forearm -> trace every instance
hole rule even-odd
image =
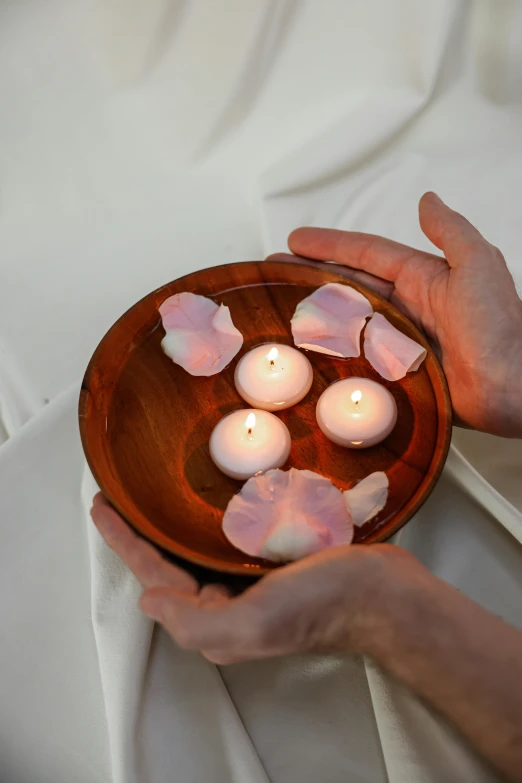
[[[366,652],[391,673],[434,707],[457,727],[479,751],[513,781],[522,781],[522,634],[430,574],[419,567],[419,572],[409,585],[392,589],[385,599],[379,620],[369,631]]]

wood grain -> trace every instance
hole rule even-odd
[[[247,556],[229,545],[221,530],[222,514],[232,496],[243,484],[223,476],[210,459],[208,443],[212,429],[224,413],[247,406],[236,392],[233,379],[236,363],[244,353],[259,343],[273,341],[293,345],[289,322],[298,302],[323,283],[347,281],[334,270],[281,262],[247,262],[205,269],[168,284],[138,302],[114,324],[97,348],[85,373],[79,404],[80,431],[87,460],[100,487],[112,503],[140,533],[166,551],[198,565],[228,574],[261,575],[276,566]],[[451,435],[451,406],[444,375],[428,343],[406,317],[384,299],[352,281],[348,283],[368,297],[375,310],[385,314],[396,327],[428,348],[428,356],[421,369],[398,382],[387,382],[378,375],[364,358],[342,360],[307,351],[314,370],[313,388],[303,401],[279,414],[291,432],[292,446],[288,466],[314,470],[330,478],[340,489],[346,489],[375,470],[386,470],[390,481],[388,504],[378,516],[356,531],[356,543],[382,542],[409,520],[432,491],[446,459]],[[164,334],[157,308],[167,297],[184,290],[202,294],[229,305],[233,321],[245,338],[242,350],[225,370],[210,378],[193,377],[171,361],[159,347]],[[320,394],[332,381],[349,376],[368,377],[385,385],[394,396],[398,407],[398,424],[385,442],[365,450],[349,450],[329,442],[316,425],[315,408]]]

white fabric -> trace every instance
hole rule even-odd
[[[78,381],[98,340],[119,314],[150,289],[189,271],[222,262],[256,258],[285,247],[288,231],[304,223],[372,231],[428,248],[417,224],[416,203],[423,190],[433,189],[470,217],[504,251],[517,283],[522,284],[519,196],[522,188],[522,6],[516,3],[413,0],[308,0],[28,0],[0,3],[0,443],[1,598],[0,695],[0,779],[9,783],[60,781],[306,783],[318,780],[417,783],[493,781],[497,778],[444,722],[370,663],[353,658],[287,659],[216,669],[195,655],[182,652],[136,610],[137,584],[97,537],[86,516],[93,484],[85,471],[75,422]],[[514,624],[522,628],[520,444],[459,431],[445,474],[428,503],[398,536],[398,543],[414,551],[432,570]]]

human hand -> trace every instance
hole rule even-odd
[[[392,545],[348,546],[328,549],[314,556],[276,570],[256,583],[239,596],[233,598],[223,585],[207,585],[200,590],[196,581],[183,570],[167,562],[155,548],[137,536],[100,494],[95,497],[91,514],[94,522],[107,543],[131,569],[144,588],[140,603],[142,611],[163,625],[180,647],[201,651],[210,662],[224,664],[294,653],[351,651],[363,653],[369,651],[382,618],[390,613],[389,606],[401,590],[406,572],[410,572],[409,581],[425,570],[410,554]]]
[[[433,192],[422,196],[419,207],[420,225],[425,234],[444,253],[445,258],[409,247],[375,235],[320,228],[299,228],[290,234],[288,244],[294,256],[278,253],[268,260],[293,259],[297,256],[318,261],[331,261],[352,268],[347,274],[374,288],[409,316],[427,335],[441,359],[448,382],[457,423],[504,437],[522,437],[522,304],[501,252],[486,241],[464,217],[450,209]]]
[[[146,614],[161,623],[181,648],[200,651],[212,663],[225,664],[295,653],[353,652],[367,654],[451,721],[481,753],[512,779],[522,783],[522,737],[519,720],[522,707],[522,634],[428,572],[410,553],[389,545],[335,547],[272,572],[236,598],[219,584],[200,588],[194,579],[182,570],[164,560],[156,549],[136,535],[100,494],[95,497],[91,516],[107,543],[131,569],[144,588],[139,605]]]

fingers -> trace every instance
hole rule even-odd
[[[207,613],[198,610],[202,607],[218,607],[231,601],[231,591],[222,584],[205,585],[198,594],[198,583],[185,572],[164,560],[154,547],[138,537],[110,505],[102,494],[98,493],[93,500],[91,515],[98,529],[108,545],[113,549],[135,574],[145,590],[139,603],[145,613],[162,623],[181,646],[190,649],[203,649],[202,641],[207,637],[201,631],[206,630],[209,638],[226,639],[235,646],[242,640],[232,639],[233,622],[228,618],[222,633],[211,635],[212,627],[202,629],[201,625],[206,623]],[[241,659],[228,651],[219,651],[212,644],[212,650],[204,654],[211,662],[224,665]],[[219,621],[217,615],[211,615],[214,619],[214,628]]]
[[[91,516],[97,528],[108,545],[133,572],[143,587],[148,588],[161,585],[166,585],[191,594],[197,594],[198,584],[189,574],[166,561],[154,547],[137,536],[127,524],[109,504],[100,492],[94,499],[91,511]]]
[[[499,251],[487,241],[473,225],[459,213],[449,208],[435,193],[430,192],[423,195],[419,204],[419,218],[421,227],[426,236],[443,252],[450,266],[454,267],[480,263],[483,260],[489,263],[494,259],[503,259]]]
[[[143,612],[162,624],[181,648],[201,651],[210,662],[222,665],[247,660],[266,658],[289,653],[359,648],[361,643],[354,625],[367,599],[368,590],[374,590],[376,567],[369,569],[366,564],[380,563],[383,557],[368,551],[374,547],[337,547],[280,569],[260,580],[239,596],[231,598],[225,588],[219,585],[210,585],[202,589],[200,596],[190,595],[168,587],[154,587],[145,591],[139,603]]]
[[[288,241],[289,248],[294,255],[325,262],[331,261],[351,267],[387,281],[394,282],[411,261],[441,260],[439,256],[421,251],[376,235],[332,229],[302,227],[297,229],[290,234]],[[419,203],[419,217],[422,230],[426,235],[444,254],[450,266],[456,266],[495,260],[505,263],[500,252],[486,240],[475,227],[461,215],[447,207],[435,193],[426,193]],[[279,253],[268,260],[289,260]],[[360,279],[362,283],[378,289]]]
[[[218,595],[212,590],[210,600],[208,596],[210,588],[204,588],[207,598],[200,601],[198,597],[189,596],[171,588],[156,587],[145,591],[140,599],[140,606],[143,612],[161,623],[180,646],[185,649],[219,651],[227,651],[221,655],[234,660],[243,656],[254,657],[259,640],[256,631],[254,619],[255,613],[239,598],[228,598],[224,594]]]
[[[438,257],[375,235],[331,229],[317,228],[298,228],[290,234],[288,244],[291,251],[295,254],[322,261],[333,261],[368,273],[384,280],[394,282],[411,261],[441,259]]]
[[[199,594],[200,605],[214,605],[228,601],[232,597],[232,593],[226,586],[219,584],[210,584],[203,587]],[[200,653],[210,662],[217,665],[228,665],[238,662],[241,658],[225,650],[208,650],[202,649]]]
[[[232,597],[231,591],[225,586],[220,584],[210,584],[203,587],[198,596],[199,606],[192,600],[187,605],[193,608],[193,613],[180,611],[175,619],[171,614],[169,619],[169,612],[162,609],[158,612],[158,596],[150,593],[144,594],[140,603],[142,610],[147,614],[162,623],[173,638],[177,641],[180,646],[191,649],[199,649],[204,657],[210,662],[217,665],[229,665],[245,658],[228,650],[205,649],[198,643],[196,635],[191,636],[191,630],[195,624],[194,619],[195,614],[201,606],[210,607],[226,604]],[[181,603],[183,601],[183,597],[170,593],[166,600]],[[203,623],[206,615],[199,613],[199,618]],[[237,647],[237,640],[233,640],[233,647]],[[187,619],[190,625],[186,627]]]
[[[104,495],[100,492],[98,492],[94,497],[92,503],[93,503],[93,507],[98,505],[100,506],[104,505],[110,508],[111,507]]]
[[[394,285],[390,282],[363,271],[339,265],[335,268],[335,272],[341,276],[359,283],[374,291],[386,299],[390,299],[394,290]],[[283,261],[308,266],[319,267],[331,272],[331,263],[316,261],[312,261],[303,257],[285,253],[277,253],[267,257],[266,261],[270,262],[275,261]]]
[[[210,584],[205,586],[200,590],[199,599],[201,604],[216,604],[224,602],[228,600],[232,597],[232,593],[225,585],[219,584]]]
[[[247,657],[237,656],[231,655],[226,652],[222,651],[201,651],[203,656],[211,663],[218,665],[229,665],[247,660]]]

